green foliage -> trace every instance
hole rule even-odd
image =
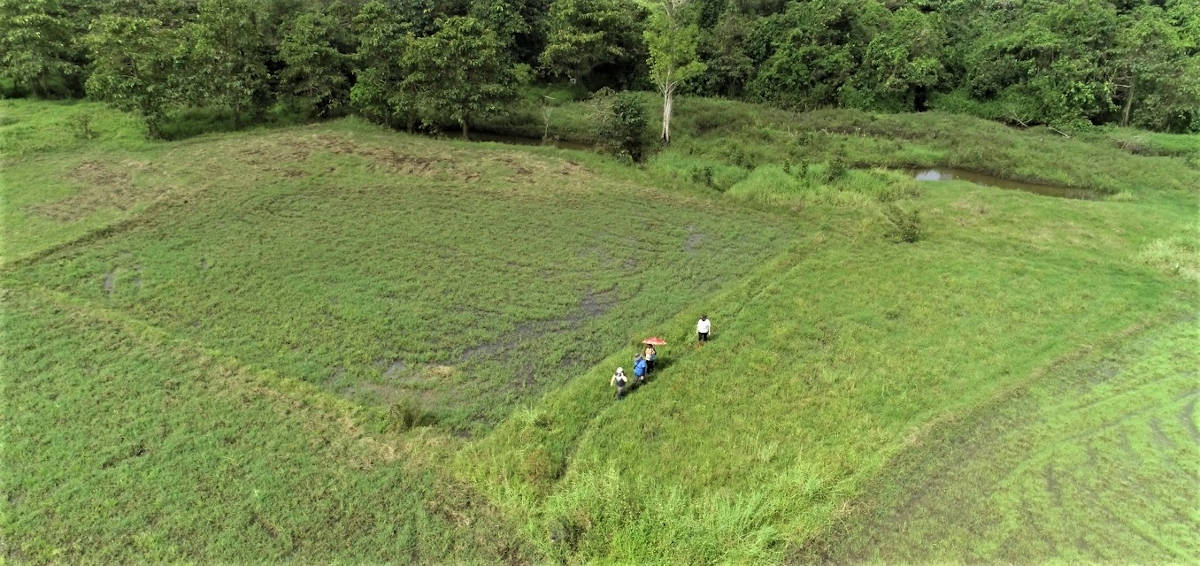
[[[504,104],[516,98],[515,86],[524,78],[505,55],[502,43],[495,32],[471,17],[453,17],[442,21],[437,32],[430,36],[412,39],[403,55],[402,66],[410,72],[401,80],[398,90],[415,93],[416,106],[423,122],[431,126],[437,126],[449,121],[460,126],[464,137],[468,135],[469,125],[474,118],[501,112]]]
[[[638,30],[644,15],[644,8],[631,0],[553,0],[546,22],[547,28],[546,45],[538,60],[544,73],[553,77],[565,77],[574,83],[585,77],[598,66],[608,64],[633,65],[636,58],[641,55],[642,47]]]
[[[469,5],[469,9],[466,15],[476,20],[496,34],[497,40],[501,42],[503,51],[511,51],[518,36],[527,36],[531,29],[531,25],[524,19],[521,9],[524,3],[519,0],[472,0]]]
[[[417,106],[417,85],[403,82],[413,70],[406,64],[406,53],[413,40],[413,30],[422,28],[423,23],[401,19],[401,13],[378,0],[372,0],[363,5],[353,21],[357,42],[355,82],[350,92],[350,101],[356,111],[370,120],[394,126],[406,125],[411,132],[419,116]]]
[[[1142,6],[1123,17],[1113,52],[1114,66],[1119,84],[1115,85],[1123,102],[1120,124],[1125,127],[1130,124],[1165,131],[1200,131],[1200,49],[1188,47],[1186,40],[1180,36],[1180,29],[1172,24],[1167,13],[1157,6]]]
[[[469,0],[467,10],[448,9],[454,2],[436,2],[444,10],[442,16],[466,15],[478,20],[497,33],[497,37],[504,45],[503,49],[514,63],[532,67],[538,65],[538,57],[544,50],[549,38],[548,14],[551,9],[552,0]]]
[[[107,102],[120,109],[136,113],[144,120],[151,138],[161,138],[161,127],[169,108],[179,99],[179,88],[175,81],[176,61],[173,56],[179,45],[178,33],[163,27],[160,21],[154,19],[104,15],[100,18],[86,39],[93,56],[92,70],[86,85],[89,96]]]
[[[185,56],[184,75],[180,77],[187,102],[195,106],[208,106],[227,109],[232,113],[236,127],[240,127],[245,117],[259,113],[263,108],[256,103],[263,99],[267,86],[268,72],[261,54],[265,47],[264,37],[255,15],[254,4],[249,0],[202,0],[198,5],[197,20],[184,28]]]
[[[712,29],[703,28],[698,49],[698,56],[706,66],[706,71],[693,81],[695,93],[736,97],[742,95],[746,84],[755,73],[754,62],[747,53],[748,36],[751,30],[752,19],[731,8],[720,15]]]
[[[299,98],[312,109],[309,114],[320,117],[340,116],[348,106],[353,76],[351,66],[354,47],[347,29],[333,12],[305,12],[286,25],[279,49],[279,55],[285,66],[280,77],[289,93]]]
[[[694,21],[695,13],[687,9],[688,0],[662,0],[651,14],[644,34],[644,38],[649,51],[650,78],[664,97],[661,141],[665,144],[671,142],[670,125],[674,95],[680,84],[704,72],[706,65],[697,59],[698,29]]]
[[[1110,4],[1081,0],[1061,3],[1039,0],[1014,13],[976,11],[972,16],[981,18],[982,37],[965,44],[966,83],[974,97],[985,100],[996,99],[1002,101],[1007,116],[994,116],[1014,123],[1048,123],[1062,128],[1083,126],[1089,118],[1112,111],[1112,88],[1106,77],[1105,55],[1113,43],[1118,23],[1116,12]]]
[[[906,7],[892,13],[884,22],[883,27],[871,37],[862,58],[863,68],[856,71],[851,82],[856,101],[849,92],[842,92],[842,101],[847,106],[863,108],[878,108],[903,111],[917,108],[924,102],[919,98],[941,84],[946,74],[944,50],[948,41],[943,24],[937,13],[926,13],[910,7]]]
[[[889,224],[886,236],[897,243],[914,243],[922,239],[921,221],[917,209],[906,210],[894,204],[890,204],[882,209]]]
[[[96,133],[93,127],[93,115],[89,113],[80,113],[73,116],[70,120],[71,125],[74,131],[75,137],[81,140],[90,140],[96,138]]]
[[[72,18],[71,6],[60,0],[0,0],[0,80],[12,81],[17,88],[26,89],[41,97],[78,95],[84,77],[81,52],[78,40],[82,32]]]
[[[818,0],[813,2],[790,4],[786,13],[774,15],[759,25],[776,33],[768,38],[770,55],[763,60],[762,65],[749,87],[750,95],[759,100],[770,101],[788,107],[808,109],[836,104],[842,88],[864,63],[864,54],[874,35],[883,24],[889,13],[878,1],[856,2],[849,0]],[[881,54],[881,61],[872,63],[888,71],[887,59]],[[885,35],[879,43],[888,43]]]
[[[646,111],[639,98],[628,93],[612,94],[597,96],[598,111],[600,115],[597,124],[596,139],[603,141],[609,151],[615,155],[624,157],[636,162],[643,159],[646,143],[646,129],[648,121]]]

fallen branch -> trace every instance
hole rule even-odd
[[[1071,136],[1064,132],[1050,125],[1047,125],[1048,129],[1049,129],[1057,133],[1058,133],[1064,137],[1069,139],[1072,137]]]

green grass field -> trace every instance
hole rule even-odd
[[[1073,139],[945,114],[788,113],[719,101],[682,99],[677,143],[633,168],[591,152],[435,140],[391,132],[354,120],[144,143],[127,117],[88,103],[1,102],[3,258],[3,555],[12,562],[624,562],[679,563],[1075,561],[1192,562],[1200,559],[1196,485],[1200,454],[1195,405],[1200,233],[1194,139],[1113,130]],[[1107,198],[1078,202],[954,182],[920,184],[893,169],[908,165],[953,166],[1094,190]],[[607,378],[647,333],[667,337],[662,366],[649,384],[614,404]],[[895,243],[892,208],[917,214],[918,242]],[[697,347],[691,330],[701,311],[714,319],[714,341]],[[557,110],[562,129],[586,133],[582,106]],[[79,133],[78,114],[90,115],[91,137]]]

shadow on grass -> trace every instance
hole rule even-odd
[[[313,118],[309,118],[303,110],[284,105],[277,105],[259,113],[242,115],[240,123],[230,111],[221,109],[191,108],[180,111],[172,115],[161,124],[160,130],[163,140],[176,141],[211,133],[230,132],[252,128],[269,128],[295,126],[320,120]]]

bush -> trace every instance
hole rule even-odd
[[[848,167],[845,162],[839,159],[833,159],[830,163],[826,171],[826,182],[832,182],[837,180],[844,176]]]
[[[91,113],[80,113],[71,117],[69,122],[76,139],[85,140],[90,140],[95,138],[95,132],[92,127],[93,117]]]
[[[921,222],[917,210],[906,211],[894,204],[890,204],[884,208],[884,213],[890,225],[887,235],[888,238],[897,243],[914,243],[922,239]]]
[[[599,108],[599,116],[596,136],[613,155],[627,157],[638,163],[643,159],[646,145],[645,132],[648,120],[644,108],[636,95],[629,93],[613,94],[611,90],[603,89],[597,93]]]

